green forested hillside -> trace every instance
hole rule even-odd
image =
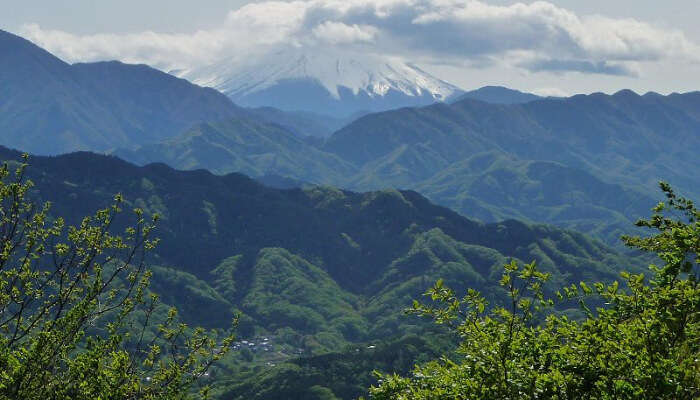
[[[329,187],[282,190],[268,188],[240,174],[217,176],[203,170],[180,172],[159,163],[140,168],[110,156],[76,152],[62,157],[31,157],[29,176],[36,184],[32,197],[53,202],[52,214],[67,216],[68,223],[108,203],[114,194],[121,191],[129,205],[162,216],[156,233],[162,240],[150,262],[154,269],[153,290],[162,293],[164,302],[178,306],[184,320],[212,327],[225,326],[234,312],[241,313],[240,338],[250,343],[239,343],[235,354],[213,373],[224,386],[217,389],[222,393],[242,393],[270,374],[291,374],[287,381],[305,382],[305,390],[320,384],[315,390],[347,398],[369,382],[371,369],[407,368],[416,357],[433,352],[434,346],[423,341],[397,359],[382,357],[373,351],[412,333],[426,333],[427,326],[419,320],[405,316],[401,311],[440,277],[455,287],[479,287],[493,300],[500,298],[496,279],[505,260],[538,260],[543,269],[553,274],[554,283],[613,278],[621,266],[630,267],[629,261],[601,243],[577,233],[543,225],[530,225],[510,220],[496,224],[477,223],[431,203],[416,192],[391,190],[358,194]],[[294,359],[336,352],[335,366],[343,369],[360,346],[371,354],[343,382],[327,383],[329,371],[321,367],[324,358]],[[18,153],[2,149],[3,160],[17,159]],[[285,380],[275,379],[279,393],[285,393]],[[113,229],[120,230],[130,221],[120,221]]]
[[[635,221],[646,213],[656,199],[637,185],[622,185],[605,182],[590,173],[555,162],[545,161],[524,161],[496,152],[481,153],[454,164],[422,182],[415,189],[439,204],[450,204],[453,209],[461,210],[465,214],[486,221],[500,220],[512,217],[523,220],[548,221],[590,234],[612,244],[618,243],[621,234],[630,232]]]
[[[325,149],[361,166],[388,157],[400,149],[416,157],[403,157],[409,161],[417,159],[412,165],[398,163],[394,168],[402,167],[419,178],[427,178],[451,164],[483,151],[501,150],[524,160],[546,160],[559,162],[571,167],[585,170],[615,182],[654,184],[662,175],[680,185],[690,185],[697,177],[692,171],[696,163],[695,151],[700,145],[700,111],[695,107],[700,101],[700,92],[664,96],[649,94],[640,96],[630,91],[622,91],[610,96],[602,94],[582,95],[564,99],[545,99],[522,104],[506,105],[488,104],[466,99],[451,105],[436,105],[424,108],[399,110],[365,116],[337,132],[328,140]],[[389,180],[400,179],[401,175],[390,176]]]
[[[133,150],[119,149],[112,154],[142,165],[155,161],[165,161],[182,169],[204,168],[218,174],[237,172],[253,176],[262,176],[266,174],[274,174],[287,177],[302,177],[306,180],[314,182],[334,181],[341,180],[343,176],[354,173],[355,167],[337,156],[322,151],[311,145],[301,137],[278,125],[263,122],[250,118],[241,117],[225,121],[199,124],[183,134],[164,142],[143,145]]]

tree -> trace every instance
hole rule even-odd
[[[135,223],[118,234],[114,233],[116,219],[125,201],[118,195],[111,206],[83,219],[77,226],[66,227],[65,220],[49,216],[50,204],[41,205],[30,199],[32,183],[24,178],[27,155],[13,174],[7,164],[0,168],[0,398],[15,399],[183,399],[193,394],[192,384],[206,374],[211,365],[228,351],[233,337],[223,332],[207,332],[179,323],[175,309],[167,310],[148,289],[150,275],[145,266],[145,254],[158,243],[152,236],[157,216],[148,221],[141,210],[134,209]],[[207,389],[203,387],[199,394],[206,396]]]
[[[651,280],[640,274],[621,273],[622,282],[571,285],[547,297],[543,288],[549,276],[539,271],[534,263],[521,266],[514,262],[507,265],[500,283],[509,293],[507,302],[491,307],[477,291],[471,290],[460,299],[440,282],[426,293],[433,300],[429,304],[415,303],[409,312],[430,317],[437,323],[449,326],[460,338],[457,360],[443,358],[416,367],[412,376],[380,375],[380,384],[370,389],[371,399],[390,399],[700,399],[700,290],[698,283],[700,268],[700,213],[691,201],[677,196],[667,184],[660,183],[667,199],[656,207],[651,219],[638,221],[637,225],[655,230],[655,234],[648,237],[624,237],[626,244],[634,248],[656,254],[663,263],[662,267],[650,266]],[[552,308],[556,303],[577,300],[585,316],[579,320],[571,319]],[[590,300],[596,300],[601,307],[590,310]]]

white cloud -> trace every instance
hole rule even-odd
[[[353,24],[354,25],[348,25],[341,22],[329,21],[325,21],[312,29],[313,35],[318,39],[334,45],[362,42],[372,42],[378,31],[374,26]]]
[[[355,46],[357,50],[391,55],[425,63],[482,66],[505,63],[525,71],[579,72],[609,75],[635,75],[640,73],[640,64],[669,60],[699,62],[700,47],[686,38],[681,31],[660,28],[644,22],[631,19],[617,19],[601,16],[581,16],[547,2],[519,3],[507,6],[497,6],[474,0],[300,0],[291,2],[273,1],[250,4],[230,12],[219,27],[190,33],[169,34],[152,32],[125,34],[74,35],[66,32],[43,29],[37,25],[28,25],[19,33],[68,61],[91,61],[107,59],[118,59],[128,62],[144,62],[164,69],[189,68],[205,65],[224,58],[243,58],[281,46]]]
[[[144,63],[161,68],[167,69],[185,64],[200,63],[206,63],[214,60],[217,54],[224,48],[221,35],[214,31],[201,31],[190,34],[166,34],[151,32],[144,32],[133,34],[100,34],[83,36],[55,30],[45,30],[36,24],[24,25],[20,34],[63,59],[70,62],[85,62],[105,60],[119,60],[129,63]]]
[[[555,87],[543,87],[537,88],[529,91],[532,93],[544,97],[567,97],[571,95],[570,93],[562,89]]]

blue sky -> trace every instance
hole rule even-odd
[[[612,92],[624,88],[645,92],[651,90],[663,92],[700,90],[700,25],[696,22],[700,12],[700,0],[653,1],[649,0],[558,0],[520,3],[504,0],[304,0],[286,3],[269,1],[209,0],[205,2],[149,0],[38,0],[30,1],[0,0],[0,28],[25,36],[70,62],[120,59],[129,62],[145,62],[165,70],[196,67],[224,58],[239,56],[271,46],[341,46],[360,52],[386,53],[416,63],[429,72],[467,89],[494,83],[544,94],[568,94],[598,91]]]

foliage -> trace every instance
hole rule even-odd
[[[144,256],[156,246],[158,240],[151,238],[158,216],[149,221],[139,209],[133,210],[137,221],[119,234],[113,234],[113,223],[124,202],[119,195],[111,206],[83,219],[78,226],[67,226],[63,219],[49,217],[49,204],[40,207],[26,197],[34,184],[25,180],[26,157],[13,175],[5,164],[0,171],[0,398],[15,399],[173,399],[188,397],[193,384],[207,372],[212,363],[224,355],[233,339],[230,335],[220,338],[201,329],[191,329],[177,320],[176,309],[170,309],[163,317],[157,295],[148,291],[150,273],[145,269]],[[206,395],[207,389],[203,387],[201,394]]]
[[[652,218],[638,221],[638,226],[655,229],[657,234],[649,237],[624,237],[625,242],[632,247],[656,254],[665,264],[661,267],[651,266],[652,279],[647,280],[644,274],[621,273],[623,283],[588,285],[584,282],[561,289],[555,301],[544,295],[542,288],[550,275],[537,269],[535,262],[521,266],[515,262],[507,263],[500,285],[508,291],[508,302],[491,307],[478,291],[470,290],[461,298],[439,281],[427,293],[435,303],[423,304],[416,302],[410,312],[431,317],[436,323],[450,326],[460,337],[459,357],[453,360],[446,357],[416,367],[412,376],[384,375],[380,385],[371,389],[371,398],[376,399],[695,399],[700,396],[700,289],[698,282],[700,271],[700,213],[691,201],[677,196],[666,183],[660,185],[668,200],[658,205]],[[585,316],[582,320],[571,319],[552,310],[554,303],[579,300]],[[590,297],[602,299],[606,306],[591,310],[585,300]]]

